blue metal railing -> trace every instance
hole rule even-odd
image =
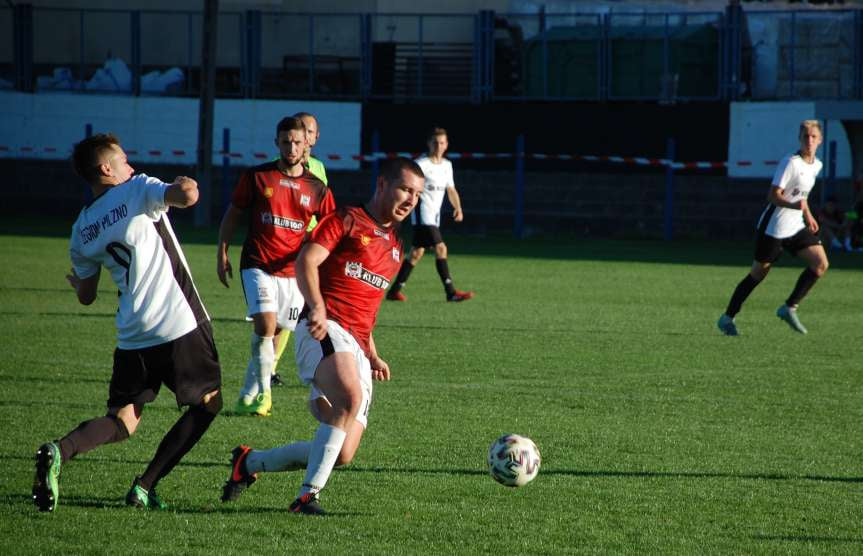
[[[221,97],[416,100],[452,100],[478,103],[519,100],[640,100],[667,102],[703,100],[828,98],[863,99],[863,9],[760,11],[730,7],[723,12],[612,13],[530,13],[422,14],[358,13],[220,12],[216,94]],[[23,91],[54,89],[142,94],[157,94],[142,78],[175,67],[182,71],[182,80],[158,94],[196,95],[200,90],[201,12],[185,11],[47,8],[20,5],[0,8],[0,36],[10,37],[9,45],[0,45],[0,77]],[[130,78],[114,87],[117,78],[104,65],[108,57],[122,59]],[[109,80],[93,79],[100,68]]]

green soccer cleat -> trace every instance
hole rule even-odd
[[[40,512],[50,512],[54,510],[57,504],[59,496],[59,480],[61,465],[61,455],[59,445],[54,442],[49,442],[40,446],[36,455],[35,477],[32,492],[34,503]]]
[[[807,329],[803,326],[798,317],[796,307],[790,307],[784,304],[778,308],[776,312],[777,317],[778,317],[784,321],[795,331],[802,334],[807,334]]]
[[[139,483],[141,477],[136,477],[131,488],[126,496],[125,502],[129,506],[145,509],[158,510],[165,510],[169,507],[162,501],[156,492],[155,487],[152,487],[148,490],[143,488]]]
[[[237,401],[234,408],[235,415],[250,415],[266,417],[271,416],[272,406],[272,397],[271,392],[265,392],[257,395],[256,399],[252,402],[247,404],[241,396]]]
[[[718,319],[717,326],[722,333],[728,336],[738,336],[738,331],[733,318],[725,314],[724,314]]]
[[[245,445],[240,445],[232,450],[231,465],[231,471],[228,479],[223,487],[223,493],[221,499],[224,503],[237,500],[244,490],[253,484],[257,479],[257,474],[251,474],[247,472],[246,463],[246,459],[252,448]]]

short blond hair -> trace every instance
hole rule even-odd
[[[820,120],[814,119],[802,120],[799,128],[799,132],[798,136],[802,137],[804,133],[810,129],[814,128],[818,130],[819,134],[823,137],[823,133],[821,124]]]

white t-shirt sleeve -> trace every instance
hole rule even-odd
[[[793,177],[793,166],[791,162],[791,156],[789,155],[783,158],[778,165],[771,184],[784,190]]]
[[[453,172],[452,163],[447,159],[447,178],[446,176],[447,181],[446,188],[455,188],[454,180],[454,176]]]
[[[156,178],[148,176],[144,174],[138,174],[128,186],[136,187],[135,196],[140,204],[140,210],[153,220],[157,220],[168,210],[168,206],[165,201],[165,193],[171,184],[166,183]]]
[[[70,243],[70,257],[75,275],[82,279],[91,277],[100,271],[100,263],[87,258],[83,255],[79,249],[77,237],[74,237]]]

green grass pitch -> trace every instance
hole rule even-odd
[[[133,477],[143,471],[163,434],[179,415],[169,390],[147,409],[138,432],[126,442],[88,452],[64,466],[58,507],[53,514],[38,514],[30,499],[35,448],[104,410],[114,339],[115,290],[105,274],[94,306],[79,306],[64,278],[69,266],[65,233],[22,233],[6,223],[0,241],[3,265],[0,286],[0,429],[2,433],[0,488],[0,553],[269,554],[293,552],[321,554],[504,553],[848,553],[863,553],[862,340],[863,254],[831,254],[832,268],[801,306],[800,317],[811,333],[800,337],[774,316],[802,269],[799,262],[787,256],[750,298],[737,320],[742,337],[724,338],[714,324],[750,262],[752,244],[627,241],[560,241],[452,238],[450,265],[457,287],[478,292],[475,301],[447,305],[430,257],[421,261],[406,289],[408,303],[383,303],[375,336],[379,351],[392,367],[393,381],[376,386],[369,427],[355,462],[334,473],[321,499],[330,516],[319,518],[287,514],[303,472],[265,475],[233,505],[218,501],[232,447],[243,442],[262,449],[312,436],[315,424],[305,407],[307,390],[296,383],[291,352],[279,366],[290,385],[274,390],[274,416],[254,419],[223,415],[158,489],[172,510],[162,513],[135,511],[122,504]],[[224,290],[215,275],[215,233],[182,229],[178,233],[211,317],[222,362],[226,410],[237,397],[248,354],[248,332],[239,280]],[[518,490],[500,486],[487,475],[485,460],[488,444],[505,431],[530,436],[540,447],[544,461],[537,480]],[[240,247],[235,245],[231,258],[238,267]]]

